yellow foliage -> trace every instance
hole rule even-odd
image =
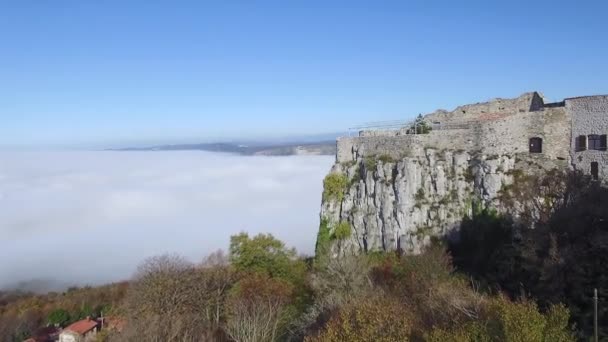
[[[425,340],[428,342],[444,342],[448,341],[453,342],[491,342],[492,340],[489,334],[487,327],[478,322],[470,322],[465,324],[454,330],[434,329],[431,333],[426,336]]]
[[[536,304],[530,301],[512,302],[501,296],[494,300],[490,307],[495,320],[499,322],[501,333],[505,341],[514,342],[542,342],[546,323],[545,317],[539,312]]]
[[[354,304],[340,310],[328,323],[323,331],[317,337],[306,337],[305,342],[340,342],[344,341],[355,342],[364,342],[371,341],[380,342],[409,341],[411,329],[411,316],[402,303],[395,299],[387,298],[372,298],[359,303]]]
[[[533,302],[529,301],[513,302],[501,296],[492,300],[488,308],[488,316],[481,320],[469,322],[451,329],[435,329],[425,336],[426,342],[441,342],[445,341],[462,342],[543,342],[572,342],[576,340],[568,327],[569,312],[562,304],[554,306],[544,315],[539,311],[537,305]]]

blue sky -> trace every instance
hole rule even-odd
[[[579,1],[560,4],[556,1],[413,2],[399,1],[72,1],[0,1],[0,145],[4,147],[61,146],[75,147],[141,143],[201,141],[239,137],[254,138],[344,131],[348,126],[368,121],[410,118],[418,113],[499,97],[514,97],[525,91],[540,90],[550,99],[608,92],[608,3]]]

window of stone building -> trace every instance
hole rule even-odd
[[[588,136],[588,140],[589,150],[600,150],[605,151],[606,149],[606,135],[601,135],[593,134]]]
[[[587,138],[585,135],[581,135],[576,138],[576,146],[575,150],[578,152],[579,151],[585,151],[586,149],[587,142]]]
[[[597,150],[606,151],[607,143],[606,139],[606,135],[598,135],[594,134],[588,136],[589,148],[591,150]]]
[[[532,153],[542,153],[542,138],[536,137],[532,137],[534,138],[530,138],[529,143],[529,152]]]
[[[591,162],[591,174],[594,180],[597,180],[599,176],[599,171],[598,162]]]

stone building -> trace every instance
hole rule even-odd
[[[96,340],[97,333],[99,329],[100,323],[97,321],[88,317],[86,319],[75,322],[65,328],[59,335],[58,342],[91,342]]]

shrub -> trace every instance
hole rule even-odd
[[[500,336],[500,340],[518,342],[542,342],[546,341],[559,342],[567,342],[574,341],[574,337],[567,327],[569,316],[567,309],[561,305],[551,307],[547,315],[543,315],[539,310],[535,302],[529,301],[514,302],[510,301],[503,296],[498,296],[490,305],[490,319],[495,321],[494,325],[498,331],[493,332],[496,336]]]
[[[575,340],[571,331],[567,328],[569,316],[568,310],[562,305],[552,306],[544,316],[538,309],[535,303],[530,301],[512,302],[502,295],[490,301],[486,308],[487,312],[485,316],[467,322],[463,324],[452,324],[450,328],[434,328],[430,333],[425,335],[425,340],[429,342],[452,341],[458,342],[497,341],[522,342],[571,342]]]
[[[492,340],[486,326],[479,322],[472,321],[462,325],[453,330],[445,330],[440,328],[436,328],[431,331],[431,333],[425,336],[425,341],[430,342],[448,342],[446,341],[455,342],[491,342]]]
[[[328,219],[322,216],[317,237],[315,249],[315,261],[317,264],[321,264],[325,262],[330,249],[331,241],[331,232]]]
[[[574,341],[573,332],[568,328],[568,324],[570,315],[569,310],[562,304],[558,304],[550,307],[550,308],[546,314],[547,323],[545,327],[544,335],[545,341],[564,342]]]
[[[327,201],[330,200],[335,200],[341,202],[347,189],[349,185],[349,181],[345,174],[333,172],[326,176],[323,183],[324,187],[323,194],[323,200]]]
[[[375,171],[377,167],[377,159],[374,157],[376,156],[366,156],[364,160],[364,164],[366,171]]]
[[[396,161],[389,155],[387,154],[383,154],[379,156],[378,159],[379,160],[384,163],[393,163]]]
[[[381,342],[406,341],[410,341],[411,321],[411,316],[404,306],[394,299],[385,297],[383,298],[368,298],[359,303],[354,303],[343,308],[328,322],[324,330],[318,335],[314,337],[309,337],[304,340],[308,342],[339,342],[343,341],[358,342],[376,341]]]
[[[546,323],[545,319],[538,309],[535,303],[528,301],[516,303],[511,302],[504,297],[499,297],[493,302],[491,310],[492,318],[499,323],[499,333],[503,340],[517,342],[526,342],[543,341],[544,329]]]
[[[333,233],[332,238],[338,240],[344,240],[348,238],[352,235],[352,231],[351,227],[349,223],[345,221],[341,221],[335,228]]]

